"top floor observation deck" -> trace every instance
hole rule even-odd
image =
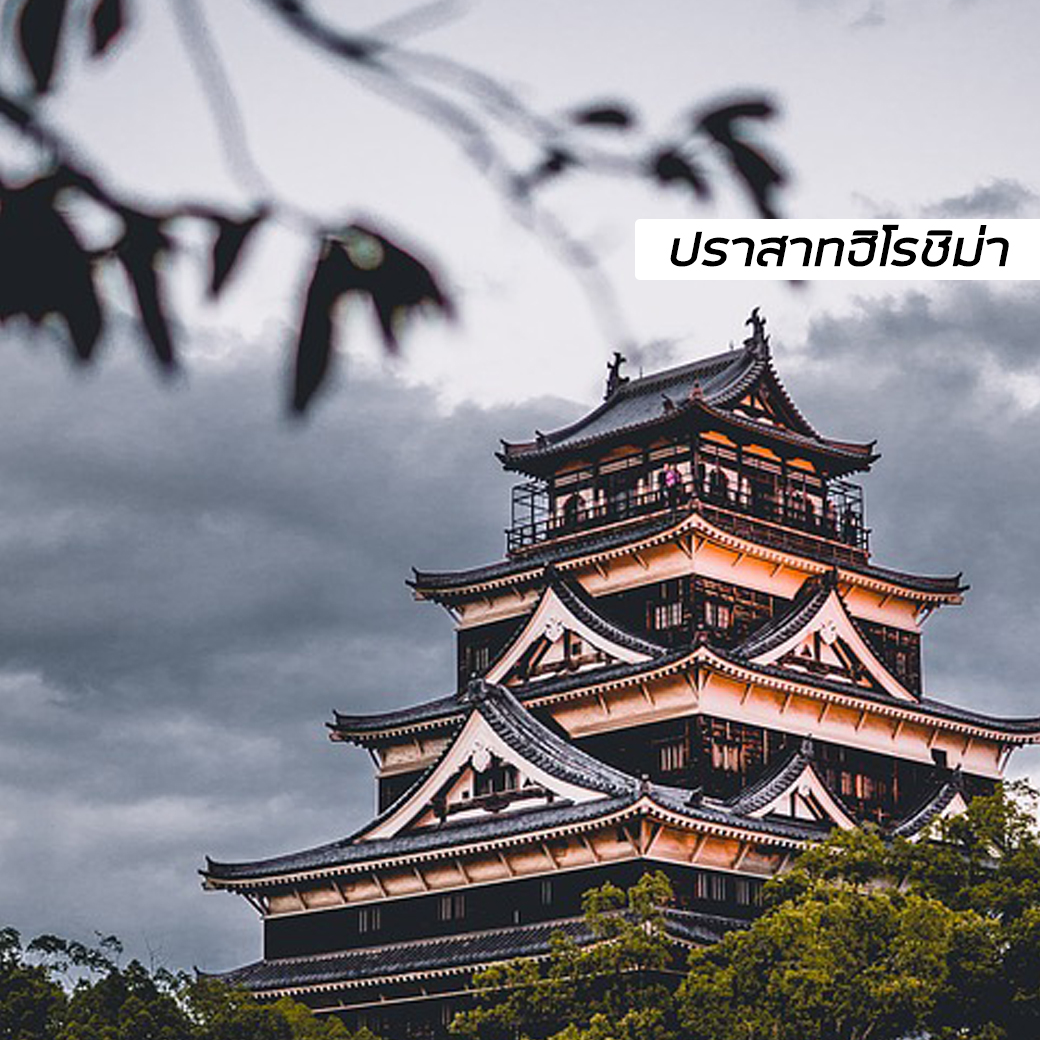
[[[511,526],[506,530],[508,555],[516,557],[550,542],[566,540],[599,529],[621,526],[647,518],[698,510],[710,521],[749,538],[832,563],[864,562],[869,553],[869,529],[865,526],[862,487],[840,478],[825,482],[800,472],[781,477],[755,465],[722,464],[717,458],[692,464],[688,458],[673,458],[663,465],[638,465],[596,476],[578,470],[570,480],[525,482],[513,488]]]
[[[615,353],[602,403],[575,423],[527,442],[504,443],[499,456],[505,467],[530,478],[514,488],[506,548],[514,558],[546,543],[672,511],[698,510],[710,521],[749,538],[833,563],[864,562],[869,552],[869,532],[864,522],[862,489],[846,477],[869,468],[877,456],[873,444],[834,440],[820,435],[794,404],[773,367],[768,337],[756,309],[748,321],[753,331],[742,347],[634,380],[620,374],[624,358]]]

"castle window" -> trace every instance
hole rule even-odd
[[[358,930],[359,934],[366,934],[376,932],[381,928],[381,908],[377,906],[359,908],[358,914]]]
[[[476,773],[474,780],[474,796],[479,797],[485,795],[498,794],[517,790],[519,786],[518,773],[516,767],[494,759],[491,765],[481,773]]]
[[[441,922],[455,921],[464,919],[466,915],[465,893],[456,893],[439,896],[437,907],[437,920]]]
[[[717,902],[725,902],[727,898],[727,880],[725,876],[720,874],[713,873],[708,875],[709,881],[710,900]]]
[[[732,611],[730,604],[716,600],[707,600],[704,604],[704,617],[706,627],[714,629],[728,629],[731,623]]]
[[[550,906],[553,901],[553,883],[551,879],[543,879],[540,884],[540,901],[542,906]]]
[[[707,900],[709,896],[708,875],[702,871],[697,871],[694,876],[693,881],[693,898],[697,900]]]
[[[687,766],[689,761],[688,746],[685,740],[681,738],[658,745],[658,767],[661,773],[675,772],[683,769]]]
[[[683,623],[684,610],[682,602],[653,603],[652,623],[651,627],[656,631],[662,631],[680,627]]]

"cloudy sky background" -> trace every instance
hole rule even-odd
[[[431,569],[474,565],[501,556],[510,482],[491,457],[497,441],[570,420],[597,399],[612,346],[571,273],[512,219],[437,131],[370,99],[332,65],[312,58],[241,0],[210,10],[215,37],[240,97],[254,153],[281,194],[318,212],[373,215],[434,255],[461,302],[459,326],[420,328],[397,363],[383,361],[361,315],[346,319],[347,363],[306,424],[284,421],[286,351],[306,247],[286,231],[265,235],[219,309],[201,306],[197,246],[173,270],[189,355],[187,377],[172,387],[157,380],[130,326],[118,327],[99,366],[72,373],[51,336],[4,331],[0,417],[0,922],[87,939],[95,930],[119,933],[134,954],[174,967],[229,968],[259,953],[259,925],[244,901],[198,889],[201,857],[254,858],[338,837],[363,821],[373,802],[368,756],[324,739],[330,710],[380,710],[449,691],[453,679],[451,623],[435,606],[413,604],[404,583],[412,564]],[[1035,668],[1040,541],[1040,352],[1037,284],[820,284],[798,292],[776,284],[635,283],[631,275],[631,221],[643,215],[749,215],[740,194],[726,190],[713,210],[691,211],[682,196],[656,195],[625,184],[576,182],[550,199],[575,232],[600,247],[630,334],[648,368],[724,349],[757,303],[768,314],[778,367],[799,404],[821,429],[850,439],[878,437],[883,459],[864,484],[877,561],[927,573],[963,570],[973,588],[964,607],[941,612],[927,624],[925,668],[930,694],[995,713],[1040,714]],[[764,137],[795,175],[784,205],[787,216],[1038,216],[1038,143],[1032,130],[1038,14],[1021,2],[930,0],[912,6],[873,2],[659,3],[483,3],[414,41],[490,70],[548,111],[604,97],[629,98],[657,130],[696,103],[741,86],[774,94],[786,114]],[[146,198],[168,193],[246,203],[222,156],[173,21],[151,4],[117,54],[99,68],[71,66],[52,113],[97,165]],[[358,26],[381,20],[387,5],[356,5]],[[1021,753],[1013,770],[1040,775],[1040,755]]]

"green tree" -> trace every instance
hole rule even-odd
[[[748,929],[691,956],[691,971],[679,994],[680,1014],[691,1038],[727,1035],[742,1038],[893,1038],[916,1034],[940,1040],[1014,1038],[1040,1035],[1040,848],[1036,837],[1035,796],[1026,786],[1012,785],[989,796],[974,798],[965,814],[937,822],[920,841],[886,840],[874,829],[840,832],[804,851],[786,874],[766,885],[766,913]]]
[[[0,1036],[7,1040],[36,1040],[50,1035],[49,1030],[64,1008],[65,996],[61,988],[51,977],[50,971],[46,967],[24,963],[21,936],[13,928],[2,928],[0,932]]]
[[[960,931],[977,931],[980,921],[972,911],[953,911],[936,900],[890,888],[870,890],[845,883],[825,882],[802,896],[771,909],[746,930],[730,933],[719,945],[695,951],[677,999],[686,1037],[709,1040],[724,1036],[746,1040],[897,1040],[922,1029],[948,984],[952,951]]]
[[[308,1008],[287,998],[263,1005],[250,994],[210,978],[193,979],[161,969],[151,972],[135,960],[122,968],[117,961],[122,947],[110,936],[93,946],[51,935],[41,936],[24,947],[17,931],[0,928],[0,1040],[380,1040],[368,1030],[351,1033],[337,1018],[318,1019]]]
[[[626,892],[610,882],[585,894],[583,908],[593,942],[581,945],[560,933],[554,936],[550,957],[545,965],[527,958],[492,967],[474,976],[473,985],[481,994],[480,1006],[457,1015],[451,1027],[453,1034],[473,1040],[511,1040],[516,1037],[563,1040],[669,1040],[677,1034],[671,987],[664,982],[676,955],[664,927],[664,909],[674,898],[668,878],[659,872],[645,875]]]
[[[665,983],[675,952],[661,925],[671,891],[662,875],[648,875],[626,895],[611,884],[586,894],[585,909],[595,941],[584,948],[559,937],[546,964],[520,960],[482,972],[474,982],[483,989],[480,1007],[457,1017],[452,1031],[471,1040],[658,1040],[680,1035],[696,1040],[895,1040],[911,1036],[933,1040],[1019,1040],[1040,1036],[1040,843],[1036,840],[1035,793],[1019,784],[973,800],[963,815],[938,822],[920,840],[888,839],[872,828],[838,832],[806,849],[784,875],[765,886],[765,913],[751,925],[691,954],[689,971],[674,995]]]

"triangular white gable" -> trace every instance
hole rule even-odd
[[[836,590],[832,590],[820,608],[803,627],[778,646],[751,659],[756,664],[782,664],[790,669],[802,667],[809,672],[816,671],[818,666],[831,666],[836,676],[840,677],[850,669],[859,668],[872,683],[894,697],[916,703],[917,699],[887,668],[860,634],[851,620]],[[848,678],[851,686],[861,685],[853,678]]]
[[[854,829],[856,824],[834,798],[820,779],[811,763],[807,763],[795,779],[765,805],[748,814],[756,819],[774,815],[815,822],[829,820],[842,829]]]
[[[536,655],[542,675],[547,676],[564,671],[573,672],[612,663],[640,663],[650,660],[650,655],[622,645],[595,631],[575,615],[550,585],[543,594],[535,610],[520,633],[503,656],[492,665],[485,678],[490,683],[509,683],[511,674],[527,654]],[[527,681],[538,678],[538,673],[525,677]]]
[[[473,711],[455,740],[430,774],[393,813],[358,837],[362,840],[389,838],[414,827],[431,825],[437,821],[430,809],[431,801],[439,794],[458,811],[452,813],[453,822],[469,818],[484,818],[488,812],[475,803],[471,814],[464,803],[472,796],[473,775],[487,768],[491,761],[497,760],[515,768],[518,775],[518,789],[522,791],[527,787],[547,792],[542,801],[564,799],[577,803],[604,797],[602,793],[555,777],[528,760],[504,741],[491,727],[478,711]],[[517,808],[530,808],[531,801],[517,801]]]
[[[909,841],[916,842],[930,836],[934,827],[939,821],[949,819],[961,815],[967,811],[968,804],[962,793],[958,791],[944,809],[926,826],[910,837]]]

